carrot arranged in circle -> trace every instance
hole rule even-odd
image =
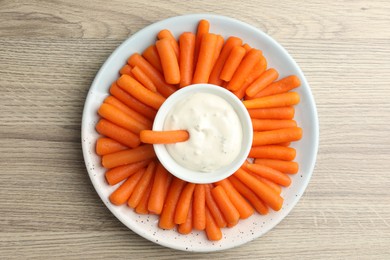
[[[132,70],[130,66],[127,64],[125,64],[120,70],[119,72],[121,76],[122,75],[124,74],[132,76],[133,74],[132,75]]]
[[[202,36],[202,38],[197,61],[192,82],[194,84],[203,83],[207,83],[209,79],[211,72],[213,64],[213,58],[215,54],[215,51],[217,43],[217,35],[208,33]]]
[[[192,205],[191,206],[191,201],[193,197],[193,194],[195,187],[196,184],[192,183],[187,183],[180,195],[180,196],[175,212],[174,222],[177,224],[183,224],[187,220],[187,216],[190,208]]]
[[[96,153],[99,155],[103,155],[119,151],[128,149],[128,147],[110,138],[104,137],[100,137],[96,142]]]
[[[178,226],[178,232],[181,234],[189,234],[192,230],[192,224],[193,220],[192,213],[193,210],[191,209],[193,208],[192,204],[192,200],[191,199],[186,221]]]
[[[239,46],[235,46],[230,53],[228,57],[220,74],[220,79],[224,80],[225,81],[230,81],[234,73],[240,64],[246,53],[245,49],[243,47]]]
[[[150,197],[148,204],[148,209],[151,213],[156,214],[161,214],[166,197],[172,178],[172,175],[163,167],[161,163],[158,163],[157,166]]]
[[[206,201],[206,205],[213,217],[219,227],[222,228],[227,226],[227,223],[222,213],[214,199],[211,193],[211,189],[213,188],[213,185],[211,184],[207,185],[205,185],[205,191]]]
[[[287,106],[289,107],[268,108],[250,109],[248,109],[248,112],[251,118],[260,119],[292,119],[294,116],[295,112],[295,108],[291,106]]]
[[[142,54],[143,57],[157,70],[161,73],[163,72],[162,69],[160,57],[159,57],[157,49],[155,45],[151,45],[147,48],[146,48]]]
[[[253,49],[249,44],[246,43],[241,46],[247,51],[245,52],[248,52]]]
[[[140,132],[140,138],[142,142],[152,144],[167,144],[181,142],[187,141],[189,139],[189,135],[188,131],[184,130],[179,130],[161,131],[145,130]]]
[[[203,184],[197,184],[195,187],[193,197],[193,228],[197,230],[204,230],[206,225],[205,212],[206,203],[205,194],[205,185]]]
[[[163,38],[163,39],[157,41],[156,43],[156,47],[158,51],[160,57],[163,70],[164,77],[166,82],[170,84],[179,84],[180,82],[180,71],[179,66],[178,59],[175,53],[175,51],[172,44],[171,45],[171,40],[167,38]]]
[[[299,166],[297,162],[272,159],[257,158],[254,162],[257,164],[264,165],[285,173],[291,174],[295,174],[298,172],[299,168]]]
[[[248,172],[260,181],[266,185],[270,188],[276,193],[280,195],[282,190],[281,186],[277,184],[270,180],[255,174],[256,173]]]
[[[212,63],[212,69],[215,65],[215,64],[218,59],[224,44],[224,39],[221,35],[217,35],[217,40],[214,52]],[[211,76],[211,73],[210,74]]]
[[[296,92],[288,92],[286,93],[278,94],[270,96],[263,97],[250,100],[244,100],[243,103],[244,104],[246,108],[250,109],[257,108],[265,108],[284,107],[298,104],[300,100],[300,95]]]
[[[263,146],[256,146],[252,147],[248,156],[252,158],[273,159],[279,160],[288,161],[294,160],[296,155],[296,151],[295,149],[291,147],[287,147],[276,145],[265,145]]]
[[[146,167],[150,161],[151,160],[145,160],[143,161],[142,161],[126,165],[119,166],[111,169],[107,170],[105,174],[106,181],[111,185],[114,185],[126,179],[130,176],[132,175],[142,168]]]
[[[223,187],[219,185],[219,186],[214,187],[211,191],[212,195],[219,207],[224,216],[225,220],[227,221],[228,225],[232,226],[239,222],[240,214],[234,205],[229,198],[226,192]]]
[[[292,127],[296,127],[297,125],[296,121],[294,120],[285,120],[267,119],[252,119],[252,126],[254,131],[259,131],[274,130],[279,129]]]
[[[177,60],[178,58],[179,60],[179,55],[180,51],[179,49],[179,45],[172,33],[172,32],[166,29],[162,29],[157,35],[157,38],[160,40],[165,39],[169,40],[170,44],[171,44],[175,54]],[[161,55],[160,56],[161,58]]]
[[[198,57],[200,49],[202,39],[205,34],[209,33],[210,24],[209,21],[203,19],[201,20],[200,20],[197,27],[196,38],[194,56],[194,61],[195,67],[198,62]]]
[[[300,86],[301,84],[300,79],[295,75],[291,75],[274,82],[270,84],[265,88],[260,91],[255,95],[254,94],[253,98],[257,98],[267,96],[284,93],[296,88]]]
[[[298,127],[289,127],[291,128],[287,128],[267,131],[258,132],[254,132],[253,135],[253,141],[252,146],[257,146],[275,144],[285,142],[299,141],[302,137],[302,132],[303,134],[302,128]]]
[[[139,181],[142,177],[145,171],[145,169],[140,169],[134,174],[130,177],[115,190],[109,197],[110,202],[114,204],[115,205],[121,205],[125,203],[131,195],[134,190],[135,187]]]
[[[194,70],[194,62],[195,42],[196,38],[195,34],[189,32],[185,32],[179,37],[180,51],[179,59],[180,79],[180,88],[190,85],[192,81]]]
[[[140,145],[140,141],[139,136],[130,131],[116,125],[109,121],[105,119],[100,119],[96,125],[96,128],[97,132],[104,136],[108,137],[123,144],[124,145],[129,147],[134,148]]]
[[[145,193],[149,185],[150,187],[153,180],[155,167],[156,165],[154,161],[150,162],[145,172],[140,180],[135,187],[133,192],[130,197],[127,203],[129,207],[133,208],[137,207]]]
[[[133,77],[138,81],[146,88],[154,92],[157,92],[157,89],[154,84],[141,69],[137,66],[134,66],[132,70]]]
[[[142,198],[137,206],[136,205],[135,211],[136,213],[141,214],[148,214],[149,212],[148,207],[147,209],[148,203],[150,196],[152,185],[148,185],[148,186],[143,195]]]
[[[285,174],[279,171],[264,165],[256,164],[248,164],[247,167],[248,170],[262,177],[270,180],[276,183],[277,184],[287,187],[291,184],[291,180],[288,175]]]
[[[222,238],[222,234],[221,230],[216,223],[209,209],[206,206],[205,213],[206,224],[205,228],[206,234],[209,240],[213,241],[217,241],[221,239]]]
[[[121,151],[118,152],[105,155],[102,156],[102,164],[104,167],[109,169],[112,168],[123,165],[130,164],[141,161],[154,158],[156,156],[152,145],[143,145],[135,148]]]
[[[263,73],[247,88],[246,93],[249,97],[253,97],[254,96],[260,91],[265,88],[274,81],[278,78],[279,74],[274,68],[270,68]]]

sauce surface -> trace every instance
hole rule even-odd
[[[164,123],[164,130],[176,130],[183,129],[189,132],[190,137],[188,141],[166,145],[167,151],[177,163],[190,170],[205,172],[211,172],[230,164],[238,155],[241,149],[242,137],[242,128],[241,123],[233,107],[224,99],[216,95],[207,93],[196,93],[186,97],[175,105],[172,110],[168,113]]]

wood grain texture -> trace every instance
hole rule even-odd
[[[74,1],[1,0],[0,5],[0,254],[2,259],[44,258],[83,259],[105,258],[196,259],[208,258],[233,259],[388,259],[390,252],[390,176],[388,172],[390,168],[390,5],[388,1],[260,1],[228,1],[222,5],[212,1]],[[298,62],[308,80],[317,104],[320,123],[320,147],[315,171],[306,192],[294,210],[275,228],[264,236],[238,248],[210,254],[190,254],[161,247],[142,238],[121,224],[102,203],[93,188],[83,162],[80,140],[81,115],[87,92],[93,79],[103,62],[120,43],[139,29],[162,19],[182,14],[207,12],[226,15],[254,25],[269,34],[282,44]]]

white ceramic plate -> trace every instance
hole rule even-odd
[[[164,246],[180,250],[200,252],[218,251],[241,245],[261,236],[274,227],[291,211],[302,195],[310,179],[315,163],[318,147],[319,134],[317,113],[315,103],[308,84],[301,70],[284,48],[269,36],[255,27],[228,17],[205,14],[196,14],[175,17],[164,20],[148,26],[136,33],[120,45],[105,62],[96,76],[89,91],[84,108],[82,122],[82,145],[84,158],[89,175],[94,186],[101,199],[111,212],[124,224],[133,231],[147,239]],[[119,77],[118,72],[132,53],[142,51],[155,41],[157,33],[162,29],[170,29],[177,38],[183,31],[190,31],[195,32],[200,19],[206,19],[211,23],[210,31],[226,37],[231,36],[238,36],[251,46],[262,50],[268,62],[268,66],[276,68],[279,72],[281,77],[294,74],[300,78],[302,85],[297,90],[301,96],[301,102],[296,107],[295,119],[304,132],[303,139],[293,144],[297,151],[296,161],[300,164],[299,174],[291,175],[292,185],[281,192],[285,200],[283,207],[279,212],[271,211],[267,216],[262,216],[257,213],[245,220],[241,220],[234,228],[223,228],[223,238],[217,242],[208,241],[204,232],[193,232],[188,235],[182,235],[174,230],[163,230],[157,227],[158,218],[153,215],[139,215],[126,206],[115,206],[110,203],[108,197],[120,184],[112,187],[107,184],[104,177],[105,169],[101,166],[100,157],[95,154],[95,143],[99,135],[95,130],[95,126],[99,118],[97,114],[98,108],[108,94],[109,86]]]

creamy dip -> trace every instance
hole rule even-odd
[[[186,97],[175,105],[172,110],[168,113],[164,123],[164,130],[188,130],[190,138],[187,141],[166,145],[167,151],[177,163],[190,170],[205,172],[211,172],[219,169],[231,163],[238,155],[241,149],[242,137],[242,127],[238,116],[232,106],[224,99],[216,95],[207,93],[196,93]]]

